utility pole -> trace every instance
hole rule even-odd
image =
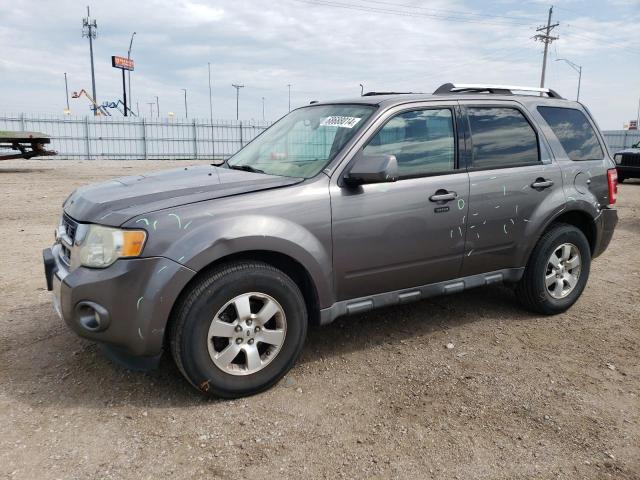
[[[577,93],[576,101],[579,101],[580,90],[581,84],[582,66],[576,64],[566,59],[562,58],[559,58],[554,61],[563,61],[565,62],[573,69],[579,74],[578,80]]]
[[[65,81],[66,101],[66,109],[65,113],[70,113],[69,100],[68,85],[67,78],[67,74],[65,71],[64,76]]]
[[[147,103],[150,107],[150,117],[152,120],[153,116],[153,110],[154,102],[147,102]]]
[[[291,109],[291,84],[288,84],[288,110],[290,113]]]
[[[538,41],[544,42],[544,50],[543,61],[540,85],[540,89],[544,87],[545,81],[546,68],[548,51],[548,47],[553,41],[558,39],[560,37],[550,35],[552,30],[559,25],[559,23],[551,24],[552,15],[553,9],[553,5],[549,9],[547,25],[546,26],[542,26],[536,29],[537,32],[545,32],[536,34],[533,38]]]
[[[244,88],[244,85],[236,84],[232,84],[232,88],[233,86],[236,90],[236,120],[239,120],[239,92],[241,88]]]
[[[157,96],[155,96],[156,100],[157,114],[157,118],[159,118],[159,97]]]
[[[93,109],[94,111],[94,116],[98,116],[97,100],[95,80],[94,63],[93,49],[92,42],[96,37],[97,23],[95,19],[91,21],[89,5],[87,8],[87,17],[83,19],[83,27],[82,36],[89,38],[90,54],[91,66],[92,86],[92,90],[94,105]]]
[[[212,102],[212,94],[211,73],[211,65],[209,61],[208,63],[208,78],[209,94],[210,114],[210,122],[213,126],[213,116],[212,111],[213,113]]]
[[[130,107],[133,103],[133,101],[131,93],[131,84],[130,71],[129,69],[127,73],[128,77],[128,85],[129,93],[128,91],[129,101],[129,102]],[[135,30],[131,35],[130,44],[128,50],[127,58],[130,59],[131,52],[133,39],[136,34]],[[131,107],[129,110],[132,111]]]
[[[265,120],[265,97],[262,97],[262,117],[263,123]]]
[[[185,114],[185,118],[189,119],[188,118],[188,112],[187,95],[187,90],[185,89],[181,89],[184,93]]]

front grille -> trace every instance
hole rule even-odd
[[[621,161],[620,165],[625,166],[627,166],[640,167],[640,154],[626,153],[621,155]]]
[[[70,265],[71,255],[71,251],[70,247],[72,246],[75,240],[75,236],[77,231],[78,223],[66,214],[63,214],[61,222],[61,232],[63,236],[60,241],[61,249],[60,253],[61,259],[65,264]]]

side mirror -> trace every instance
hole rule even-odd
[[[396,156],[382,154],[368,155],[360,151],[356,156],[355,161],[348,173],[344,177],[344,182],[348,185],[353,186],[365,184],[376,183],[395,182],[398,178],[398,168]]]

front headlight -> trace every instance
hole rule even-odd
[[[125,230],[97,225],[89,225],[82,239],[78,239],[77,244],[79,251],[80,264],[87,267],[100,268],[106,267],[110,265],[120,258],[129,258],[139,256],[142,252],[146,237],[146,232],[142,230]]]

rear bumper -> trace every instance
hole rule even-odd
[[[618,221],[617,210],[612,208],[604,208],[599,216],[596,220],[596,240],[592,257],[595,258],[604,252],[609,245]]]
[[[43,252],[47,287],[52,290],[54,306],[69,328],[80,336],[104,344],[124,358],[125,356],[154,358],[161,354],[165,329],[173,305],[179,294],[195,272],[169,259],[160,257],[119,260],[106,269],[95,269],[80,267],[70,272],[58,257],[57,245]]]

